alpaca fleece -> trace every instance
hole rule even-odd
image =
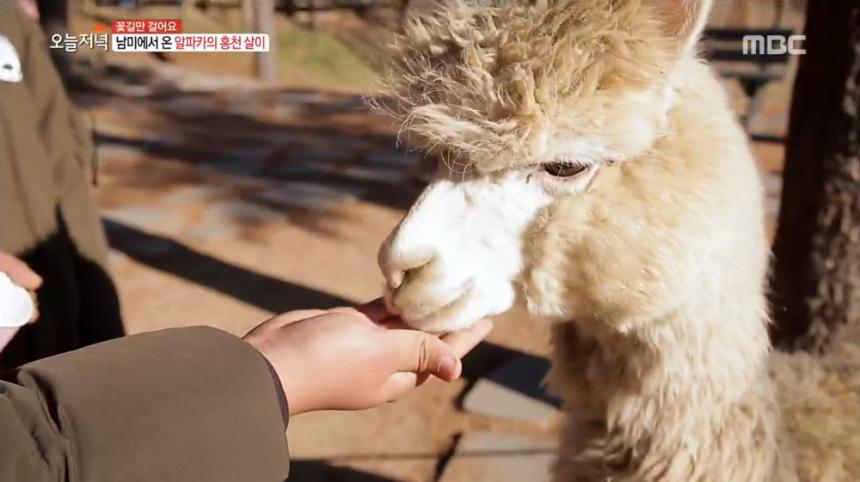
[[[860,349],[842,345],[821,356],[770,352],[766,287],[769,252],[764,227],[763,187],[746,138],[730,109],[728,97],[714,72],[697,56],[695,46],[710,9],[710,1],[546,0],[536,2],[444,3],[432,15],[412,20],[398,44],[399,66],[388,86],[391,100],[381,106],[402,122],[402,130],[413,144],[444,155],[443,181],[453,186],[474,180],[539,183],[548,200],[536,205],[534,215],[515,234],[522,259],[509,281],[534,318],[554,321],[554,351],[550,385],[566,402],[568,416],[554,469],[556,481],[727,482],[860,481]],[[594,167],[596,173],[584,189],[569,189],[563,180],[546,178],[539,165],[548,162],[572,162]],[[433,261],[446,255],[443,249],[391,289],[429,292],[442,285],[442,269]],[[465,191],[466,207],[488,209]],[[492,251],[495,241],[489,235],[484,248]],[[514,201],[494,209],[518,209]],[[450,175],[456,164],[461,178]]]

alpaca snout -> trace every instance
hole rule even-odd
[[[420,245],[404,246],[398,242],[394,233],[381,247],[378,254],[378,263],[381,271],[386,280],[388,287],[392,290],[398,289],[409,279],[414,279],[436,259],[438,255],[437,251],[428,245]]]
[[[467,320],[460,320],[458,314],[465,306],[471,304],[475,293],[475,281],[462,261],[456,262],[448,256],[443,256],[441,251],[424,242],[414,242],[425,238],[406,237],[402,229],[396,231],[381,247],[378,258],[380,268],[386,280],[385,299],[389,311],[400,316],[405,322],[416,328],[428,331],[445,331],[465,326]]]
[[[426,189],[380,248],[378,262],[387,283],[386,297],[390,309],[414,327],[429,331],[449,331],[465,328],[480,318],[507,310],[515,301],[513,281],[522,264],[520,253],[520,232],[539,208],[548,201],[541,187],[522,195],[521,178],[510,174],[504,182],[497,179],[436,180]],[[510,205],[514,209],[501,209]]]

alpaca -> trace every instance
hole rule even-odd
[[[390,102],[379,105],[401,122],[404,136],[442,161],[433,180],[380,249],[379,262],[387,282],[387,301],[412,327],[433,332],[457,331],[480,317],[497,314],[523,302],[532,319],[552,321],[554,350],[549,386],[565,400],[567,417],[553,474],[557,482],[588,481],[859,481],[860,473],[860,349],[842,345],[823,356],[771,353],[765,292],[768,258],[761,182],[745,136],[729,108],[727,94],[709,66],[697,57],[696,45],[710,10],[711,0],[564,0],[457,2],[441,4],[433,14],[411,20],[398,44],[399,73],[389,82]]]

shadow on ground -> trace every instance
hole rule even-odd
[[[457,405],[462,408],[463,399],[479,379],[487,379],[510,390],[559,408],[562,402],[547,392],[543,382],[550,368],[550,362],[547,358],[534,355],[488,342],[482,342],[464,358],[462,376],[468,384],[456,401]],[[514,359],[519,360],[514,370],[497,370]]]
[[[351,304],[348,300],[259,273],[231,264],[195,250],[177,241],[140,230],[113,220],[105,219],[104,223],[110,244],[113,248],[140,263],[217,291],[225,295],[274,313],[278,313],[308,307],[326,308]]]
[[[213,175],[235,180],[238,186],[254,186],[234,193],[243,200],[289,211],[295,208],[324,208],[349,197],[400,210],[408,208],[423,188],[427,164],[420,155],[400,147],[387,119],[370,112],[360,96],[293,90],[247,92],[188,92],[140,97],[125,97],[94,92],[82,95],[80,102],[89,105],[97,126],[95,140],[101,162],[107,166],[118,156],[137,158],[157,158],[185,164],[202,176]],[[128,177],[123,183],[133,187],[137,181]],[[296,199],[311,192],[310,200]]]

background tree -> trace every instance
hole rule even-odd
[[[801,59],[794,89],[787,143],[781,209],[774,248],[775,260],[773,284],[774,341],[778,346],[791,349],[821,350],[846,326],[860,326],[860,156],[860,45],[860,2],[852,0],[810,1],[807,8],[805,54]]]
[[[55,33],[68,33],[70,6],[70,0],[37,0],[40,16],[40,22],[48,35]]]
[[[72,5],[72,0],[37,0],[36,3],[39,13],[39,20],[47,38],[50,39],[55,34],[65,35],[69,32],[70,16]],[[64,75],[68,73],[72,55],[63,49],[51,49],[51,56],[55,63],[60,73]]]

